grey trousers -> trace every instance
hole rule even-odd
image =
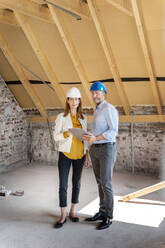
[[[117,151],[116,149],[116,145],[112,143],[105,143],[107,144],[97,145],[99,146],[92,145],[89,151],[93,167],[93,169],[98,187],[100,202],[100,207],[99,211],[104,215],[112,219],[113,219],[114,198],[113,191],[112,181],[113,169],[116,158]]]

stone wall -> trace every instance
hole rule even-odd
[[[164,151],[162,149],[164,141],[165,133],[165,123],[142,123],[140,124],[134,123],[133,134],[134,145],[132,149],[130,124],[120,124],[119,134],[117,139],[118,155],[116,163],[116,169],[124,169],[132,171],[133,164],[136,172],[143,172],[143,173],[159,175],[162,168],[160,167],[165,166],[162,164],[162,160]],[[134,160],[132,158],[134,152]]]
[[[0,172],[3,172],[8,170],[14,167],[20,166],[26,163],[27,161],[27,129],[26,118],[25,114],[17,102],[7,86],[1,77],[0,78]]]
[[[160,170],[163,165],[161,160],[163,155],[162,146],[163,148],[163,140],[165,137],[165,124],[144,123],[138,124],[135,123],[133,128],[134,148],[134,166],[135,172],[149,174],[159,175]],[[58,155],[57,151],[53,151],[50,136],[49,130],[47,124],[33,124],[33,133],[32,137],[33,151],[33,160],[46,161],[50,163],[57,164]],[[119,130],[119,134],[117,138],[117,144],[118,154],[115,166],[115,170],[123,170],[132,171],[132,161],[131,132],[131,128],[129,123],[120,123]],[[57,149],[57,145],[55,148]]]
[[[52,131],[53,127],[52,129],[53,124],[50,124],[50,129],[49,129],[48,125],[44,123],[40,124],[37,124],[33,123],[32,126],[32,128],[28,127],[30,134],[31,132],[31,137],[30,142],[29,144],[31,153],[28,153],[29,157],[31,160],[36,161],[44,161],[49,163],[53,165],[55,165],[57,164],[58,156],[57,147],[57,143],[51,141],[50,130]]]

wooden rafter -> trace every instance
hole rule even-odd
[[[90,12],[92,17],[101,43],[110,69],[114,78],[114,80],[117,90],[119,96],[124,109],[126,115],[129,115],[129,106],[127,98],[125,93],[123,87],[120,77],[119,73],[115,60],[110,43],[107,36],[103,23],[100,22],[97,11],[96,10],[94,3],[93,5],[93,0],[87,0]]]
[[[50,15],[48,8],[43,6],[42,9],[39,4],[32,2],[28,0],[0,0],[0,6],[1,6],[5,8],[13,10],[18,11],[23,14],[31,17],[36,18],[42,21],[44,21],[49,23],[53,23],[53,21]]]
[[[13,52],[9,46],[7,42],[4,37],[0,34],[0,45],[1,49],[3,52],[8,61],[17,75],[19,79],[22,83],[23,86],[31,98],[37,108],[42,116],[44,121],[45,120],[49,118],[48,117],[45,110],[44,106],[43,106],[39,97],[32,86],[31,85],[25,74],[18,61]]]
[[[65,102],[65,97],[62,86],[58,83],[58,80],[56,75],[46,55],[41,47],[39,42],[34,32],[33,27],[29,24],[28,19],[28,17],[21,14],[16,11],[15,12],[15,16],[18,22],[26,36],[32,47],[42,67],[48,78],[55,90],[56,94],[60,101],[62,106],[64,106]]]
[[[7,8],[13,10],[18,11],[23,14],[26,15],[33,17],[38,19],[49,23],[53,23],[53,21],[49,14],[49,12],[48,8],[44,6],[45,2],[43,0],[42,3],[44,4],[40,4],[40,1],[20,0],[0,0],[0,6],[4,8]],[[78,15],[87,20],[90,20],[90,17],[78,9],[71,8],[65,4],[60,1],[58,1],[56,0],[54,3],[61,7]],[[51,1],[53,0],[49,0]]]
[[[110,4],[124,13],[130,16],[132,16],[132,12],[123,6],[119,3],[114,0],[105,0],[106,2]]]
[[[165,122],[165,115],[135,115],[134,114],[133,119],[134,122],[149,123]],[[128,116],[120,115],[119,117],[119,121],[122,122],[131,122],[131,117],[129,114]]]
[[[71,7],[65,3],[67,2],[66,0],[64,4],[64,1],[60,0],[47,0],[50,2],[55,4],[60,7],[65,9],[66,10],[71,12],[74,13],[82,18],[86,19],[87,20],[91,20],[90,16],[86,15],[88,14],[83,13],[83,12],[79,6],[79,8]],[[43,0],[31,0],[34,2],[40,4],[44,4],[47,2]]]
[[[42,0],[29,0],[31,1],[39,4],[43,4],[45,2]]]
[[[160,115],[162,116],[156,115],[135,115],[134,118],[134,122],[137,123],[156,123],[158,122],[165,123],[165,115]],[[120,115],[119,117],[119,121],[120,123],[124,122],[128,122],[129,124],[131,121],[131,116]],[[33,118],[32,116],[32,121],[35,122],[42,122],[46,121],[41,117],[35,116]],[[54,122],[56,118],[56,116],[50,116],[49,118],[50,122]],[[92,122],[93,117],[92,115],[88,116],[90,115],[86,116],[88,117],[88,121],[89,123]],[[27,120],[29,120],[31,119],[27,117]]]
[[[2,23],[12,25],[16,27],[20,27],[19,26],[12,12],[5,9],[0,9],[0,23]]]
[[[137,0],[131,0],[132,7],[135,20],[138,33],[140,41],[144,56],[146,65],[148,72],[151,84],[153,94],[155,102],[157,109],[159,115],[162,115],[162,110],[160,98],[159,92],[156,79],[154,73],[154,68],[150,51],[148,41],[147,43],[147,38],[143,20],[142,13],[140,13],[138,5]]]
[[[89,90],[90,88],[90,84],[87,78],[87,76],[78,54],[75,47],[70,35],[67,30],[64,24],[64,23],[65,22],[61,23],[53,6],[49,5],[49,8],[53,19],[58,29],[62,39],[69,54],[75,68],[78,74],[83,86],[86,95],[89,100],[91,106],[94,107],[94,104]]]

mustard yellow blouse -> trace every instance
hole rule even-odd
[[[84,153],[84,146],[83,142],[79,140],[74,136],[72,138],[72,143],[70,153],[64,152],[64,155],[70,159],[81,159],[83,157]],[[82,128],[82,126],[80,122],[79,123],[78,115],[77,118],[74,114],[70,113],[73,125],[73,128]],[[67,137],[66,132],[63,133],[63,134],[66,139]]]

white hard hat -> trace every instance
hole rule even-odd
[[[66,97],[69,98],[81,98],[81,94],[78,88],[74,87],[72,87],[67,93]]]

